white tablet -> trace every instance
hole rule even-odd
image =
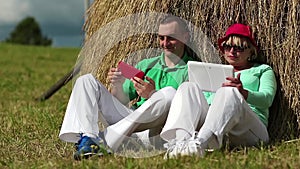
[[[203,91],[207,91],[214,92],[222,86],[222,83],[226,82],[226,77],[233,77],[234,75],[233,70],[233,66],[231,65],[218,64],[201,62],[191,61],[190,61],[186,64],[188,64],[188,71],[189,81],[192,82],[196,82],[200,87]]]

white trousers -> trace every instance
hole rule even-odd
[[[204,148],[221,148],[224,136],[228,137],[230,146],[254,146],[261,142],[268,142],[269,138],[266,126],[262,123],[258,117],[251,109],[243,97],[237,89],[232,87],[222,87],[216,92],[215,97],[210,107],[208,107],[208,104],[201,90],[197,84],[190,82],[184,82],[178,89],[172,102],[166,123],[160,135],[164,140],[169,141],[173,139],[182,140],[182,135],[177,135],[177,130],[183,130],[190,138],[195,131],[199,131],[197,136],[203,144]]]
[[[141,106],[135,110],[128,108],[118,101],[118,99],[111,95],[109,91],[97,80],[90,74],[81,76],[77,79],[72,91],[67,107],[65,115],[60,132],[59,137],[62,140],[69,142],[77,142],[80,138],[80,133],[89,133],[98,136],[99,130],[98,122],[103,117],[109,125],[104,132],[104,138],[107,144],[115,151],[126,137],[137,131],[142,131],[148,129],[155,129],[160,128],[159,133],[165,122],[171,103],[176,91],[173,87],[166,87],[156,92]]]

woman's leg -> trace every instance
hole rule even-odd
[[[266,126],[262,123],[258,117],[251,109],[248,104],[240,93],[236,88],[228,87],[223,87],[218,90],[216,94],[212,104],[209,109],[205,122],[198,134],[198,137],[202,148],[207,148],[212,142],[217,143],[210,148],[220,148],[222,144],[224,136],[228,134],[230,143],[235,146],[239,145],[252,146],[258,144],[260,141],[267,142],[269,138]]]

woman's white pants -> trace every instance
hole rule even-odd
[[[141,131],[148,129],[160,129],[159,133],[165,122],[171,102],[175,94],[176,90],[171,87],[166,87],[156,92],[141,106],[135,110],[130,109],[122,104],[113,96],[110,93],[103,85],[90,74],[81,76],[77,79],[72,91],[68,104],[62,125],[59,136],[60,139],[69,142],[77,142],[80,138],[80,133],[89,133],[98,136],[99,130],[98,123],[103,117],[108,125],[104,132],[105,142],[113,149],[117,149],[125,138],[129,136],[134,132]]]
[[[237,89],[232,87],[223,87],[218,90],[210,107],[209,106],[199,86],[195,83],[189,82],[184,82],[178,89],[172,102],[166,123],[160,135],[165,141],[171,141],[172,139],[181,140],[185,137],[191,137],[195,131],[199,131],[197,136],[203,144],[205,146],[210,146],[210,148],[220,148],[222,144],[224,136],[228,137],[230,146],[236,146],[240,145],[249,146],[256,145],[261,142],[268,142],[269,138],[266,126],[262,123],[258,117],[251,109],[243,97]],[[186,135],[178,135],[177,130],[185,131]]]

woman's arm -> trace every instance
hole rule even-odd
[[[272,69],[267,69],[267,70],[263,72],[260,78],[260,82],[258,91],[248,91],[248,95],[247,102],[252,105],[259,108],[268,108],[271,106],[276,93],[277,88],[276,79],[274,73]]]

